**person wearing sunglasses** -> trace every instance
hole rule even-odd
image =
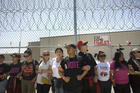
[[[97,59],[99,63],[97,65],[98,81],[100,88],[100,93],[111,93],[111,87],[110,72],[110,66],[109,62],[106,61],[106,55],[103,51],[99,51],[97,55]]]
[[[5,56],[2,54],[0,54],[0,93],[5,93],[7,84],[8,83],[7,80],[8,73],[10,69],[9,65],[5,64],[4,62]]]
[[[21,72],[20,74],[21,70],[21,66],[20,59],[21,58],[20,54],[14,53],[10,56],[12,57],[12,61],[13,61],[10,65],[10,69],[9,76],[10,74],[8,86],[7,93],[21,93],[21,82],[20,78]]]
[[[130,76],[129,74],[130,83],[132,88],[133,93],[140,93],[140,48],[136,48],[132,49],[132,51],[130,53],[130,58],[128,62],[129,66],[129,70],[130,74],[129,72]]]
[[[40,63],[39,68],[37,79],[37,93],[49,93],[49,92],[51,85],[51,78],[52,72],[51,68],[50,53],[48,50],[44,50],[41,57],[42,57],[43,61]]]
[[[24,57],[25,59],[22,63],[21,80],[22,78],[21,83],[22,89],[22,93],[34,93],[34,85],[36,80],[38,69],[39,66],[37,61],[32,58],[32,53],[31,49],[28,48],[24,53]]]

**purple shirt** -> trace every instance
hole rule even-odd
[[[110,69],[114,71],[113,76],[114,79],[116,84],[128,84],[129,82],[128,71],[128,67],[126,65],[122,64],[121,63],[122,68],[119,68],[115,69],[115,63],[113,60],[110,64]]]

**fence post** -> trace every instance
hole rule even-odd
[[[74,40],[75,46],[77,43],[77,17],[76,4],[76,0],[74,0]],[[76,52],[77,54],[77,51]]]

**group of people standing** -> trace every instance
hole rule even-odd
[[[131,85],[133,93],[140,93],[140,49],[138,48],[134,48],[130,53],[130,59],[127,61],[125,60],[124,55],[121,49],[117,49],[117,51],[115,52],[113,60],[109,63],[106,59],[106,55],[107,56],[104,51],[100,51],[96,53],[95,58],[91,55],[93,54],[88,53],[88,45],[87,47],[88,42],[80,41],[77,44],[77,46],[73,44],[66,45],[65,47],[67,51],[68,56],[66,57],[63,56],[63,49],[61,48],[56,48],[55,52],[56,56],[55,58],[50,59],[50,53],[47,49],[42,52],[42,61],[38,62],[32,58],[32,53],[31,49],[27,49],[24,53],[24,58],[26,59],[22,62],[20,62],[20,58],[21,56],[19,54],[15,53],[11,55],[13,61],[10,65],[3,63],[4,59],[5,59],[4,55],[0,55],[0,93],[5,93],[6,89],[8,93],[35,93],[37,89],[37,93],[49,93],[51,86],[52,88],[52,92],[55,93],[111,93],[112,85],[115,92],[116,93],[131,93],[130,89],[130,85]],[[77,55],[76,52],[77,48],[79,49],[79,53]],[[97,60],[94,59],[96,58]]]

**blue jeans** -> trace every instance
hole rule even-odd
[[[59,88],[56,88],[56,93],[64,93],[63,86]]]
[[[54,81],[54,85],[56,93],[64,93],[63,84],[63,80],[60,80],[60,78],[58,83],[58,81],[55,77]],[[59,83],[59,88],[58,86]]]

